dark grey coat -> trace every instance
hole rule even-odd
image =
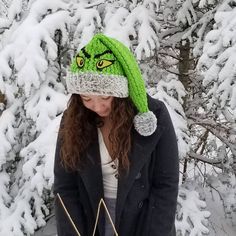
[[[175,235],[175,229],[174,225],[178,188],[179,173],[178,166],[178,154],[176,138],[172,123],[168,112],[164,104],[159,101],[149,97],[149,109],[153,111],[158,120],[157,130],[151,136],[145,137],[140,135],[133,129],[133,145],[130,156],[130,170],[128,175],[120,175],[118,181],[115,225],[118,232],[119,236],[171,236]],[[82,171],[68,172],[60,165],[60,140],[58,140],[56,150],[54,171],[55,175],[54,190],[54,194],[59,193],[64,201],[65,205],[82,236],[92,236],[93,229],[95,222],[95,218],[99,201],[103,196],[103,188],[98,139],[91,146],[86,155],[88,162]],[[58,236],[77,236],[63,209],[57,198],[55,199],[55,211],[57,223]],[[100,217],[96,234],[98,236],[104,236],[104,217]]]

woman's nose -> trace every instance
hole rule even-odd
[[[102,103],[98,102],[95,102],[93,105],[93,109],[95,112],[99,112],[103,110],[103,106],[104,107]]]

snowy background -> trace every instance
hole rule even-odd
[[[131,49],[138,59],[149,94],[165,103],[172,117],[178,140],[180,163],[180,180],[176,226],[178,236],[192,235],[236,236],[236,0],[97,0],[0,0],[0,236],[45,235],[56,235],[53,214],[53,165],[56,139],[61,116],[69,98],[65,87],[66,71],[73,55],[90,40],[95,33],[102,32],[121,41]]]

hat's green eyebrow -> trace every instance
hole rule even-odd
[[[111,50],[107,50],[103,52],[99,54],[97,54],[93,57],[95,58],[99,58],[101,56],[105,54],[113,54]],[[85,49],[85,48],[84,46],[81,50],[83,54],[84,54],[86,58],[90,59],[91,57],[91,56]]]
[[[97,53],[94,57],[94,58],[98,58],[103,55],[106,54],[113,54],[111,50],[107,50],[102,53],[98,54]]]
[[[84,46],[81,50],[85,56],[85,57],[89,59],[91,56],[88,52],[87,53]]]

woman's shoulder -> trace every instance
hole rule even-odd
[[[155,113],[158,112],[167,112],[166,107],[164,103],[164,102],[161,101],[157,99],[152,97],[149,95],[147,95],[148,103],[148,105],[149,109]]]

